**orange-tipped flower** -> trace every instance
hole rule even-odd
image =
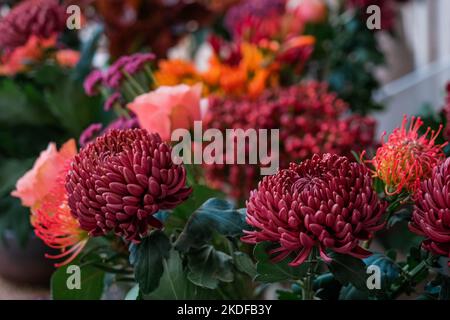
[[[64,169],[59,174],[53,190],[44,199],[41,206],[37,210],[33,211],[31,218],[31,222],[35,230],[36,235],[43,240],[46,245],[52,248],[61,250],[60,254],[54,255],[46,254],[46,257],[52,259],[65,259],[61,262],[55,264],[56,268],[67,264],[74,260],[78,254],[82,251],[88,240],[88,236],[87,232],[81,229],[79,223],[72,215],[67,200],[67,193],[65,189],[65,178],[69,168],[69,161]]]
[[[429,129],[422,135],[418,134],[423,122],[419,117],[412,117],[409,126],[407,126],[408,119],[405,114],[400,128],[396,128],[389,136],[387,142],[384,141],[385,133],[383,136],[382,146],[378,148],[375,156],[371,162],[375,168],[375,175],[385,183],[385,192],[389,195],[400,194],[403,190],[414,193],[422,179],[429,178],[434,167],[440,164],[446,158],[442,150],[446,143],[441,145],[436,145],[435,141],[442,129],[442,124],[437,131]]]

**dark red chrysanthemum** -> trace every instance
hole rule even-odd
[[[162,141],[158,134],[149,134],[146,130],[138,129],[129,129],[125,130],[112,130],[89,144],[74,158],[67,176],[66,187],[69,196],[68,201],[72,213],[79,221],[82,229],[88,231],[91,236],[103,235],[112,231],[128,240],[137,242],[148,233],[149,226],[161,228],[162,224],[153,215],[161,209],[172,209],[185,200],[191,194],[191,188],[186,186],[186,172],[184,166],[173,164],[171,157],[171,147]]]
[[[279,129],[280,146],[279,155],[281,168],[286,168],[290,162],[296,162],[304,160],[315,154],[332,153],[352,157],[352,151],[360,152],[374,145],[375,123],[373,118],[354,115],[347,116],[348,105],[334,93],[330,92],[326,84],[312,81],[289,87],[268,90],[256,99],[242,97],[238,99],[214,97],[210,99],[209,107],[204,119],[205,128],[216,128],[225,133],[226,129]],[[226,188],[228,184],[232,186],[232,195],[237,198],[246,198],[250,190],[255,188],[260,178],[260,169],[258,165],[225,165],[216,164],[205,166],[207,179],[214,186],[218,188]]]
[[[11,50],[25,44],[32,35],[42,38],[48,38],[64,30],[66,18],[65,9],[59,5],[58,0],[26,0],[13,8],[7,16],[0,20],[0,49]]]
[[[326,154],[322,156],[315,155],[310,159],[298,164],[292,163],[288,169],[281,170],[275,176],[268,176],[263,179],[256,190],[252,191],[247,204],[247,223],[256,229],[252,231],[243,231],[247,234],[241,239],[245,242],[253,244],[265,241],[275,243],[279,246],[268,253],[278,255],[272,260],[277,263],[292,254],[296,256],[290,263],[291,266],[298,266],[306,260],[314,247],[318,247],[321,257],[326,261],[330,260],[326,253],[327,249],[361,258],[366,257],[371,253],[359,246],[360,240],[368,240],[373,232],[381,229],[384,225],[382,218],[387,203],[380,201],[372,186],[372,180],[370,172],[364,165],[349,161],[346,157],[340,157],[336,155]]]
[[[426,237],[422,244],[423,248],[435,254],[445,256],[450,258],[450,158],[433,170],[432,177],[421,182],[420,187],[416,192],[415,203],[412,219],[410,226],[411,231]]]

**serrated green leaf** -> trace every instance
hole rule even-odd
[[[334,276],[341,284],[346,285],[350,283],[358,289],[363,291],[367,289],[366,281],[367,281],[366,265],[363,261],[354,257],[347,255],[332,252],[328,255],[333,259],[328,265],[330,272],[332,272]]]
[[[252,279],[256,277],[257,273],[256,270],[256,266],[252,259],[247,254],[243,252],[235,251],[233,254],[234,261],[236,268],[240,271],[249,275]]]
[[[148,295],[144,297],[145,299],[166,300],[175,300],[198,299],[218,299],[217,291],[196,286],[192,282],[187,279],[187,272],[184,270],[181,258],[178,252],[174,250],[171,250],[169,259],[163,259],[164,272],[160,280],[159,287]]]
[[[268,254],[267,255],[267,250],[270,245],[266,243],[260,243],[255,246],[254,251],[254,256],[257,260],[256,267],[257,275],[255,279],[257,281],[265,282],[269,282],[269,283],[287,280],[298,280],[303,278],[307,271],[308,265],[305,263],[297,267],[292,267],[288,265],[289,261],[286,259],[278,263],[272,263]]]
[[[233,266],[232,262],[232,258],[228,255],[220,251],[218,251],[212,246],[204,246],[203,248],[190,252],[188,256],[188,266],[189,270],[187,278],[193,283],[198,286],[210,289],[216,289],[218,286],[220,281],[225,282],[232,282],[234,278],[232,270]]]
[[[175,243],[175,248],[182,252],[186,252],[191,248],[199,248],[209,241],[213,235],[214,231],[224,236],[236,237],[240,236],[247,225],[245,221],[245,213],[239,209],[235,209],[231,203],[225,200],[214,198],[208,200],[198,209],[192,215],[186,224],[184,229]]]
[[[170,242],[166,235],[161,230],[155,230],[147,237],[143,239],[141,243],[137,244],[132,244],[130,247],[130,263],[134,266],[135,278],[139,285],[140,289],[144,294],[148,294],[158,287],[160,279],[163,273],[163,261],[168,258],[171,246]]]
[[[80,280],[81,284],[80,289],[69,289],[67,283],[69,277],[74,276],[70,273],[67,273],[67,269],[70,265],[59,268],[52,276],[51,281],[51,291],[52,299],[57,300],[97,300],[102,297],[104,286],[104,280],[105,272],[90,265],[87,265],[80,268]]]

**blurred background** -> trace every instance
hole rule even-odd
[[[45,299],[49,297],[48,280],[53,269],[52,263],[43,258],[45,248],[33,234],[30,226],[28,209],[23,209],[17,199],[10,198],[10,193],[19,177],[29,168],[41,150],[45,149],[49,141],[60,143],[71,137],[79,137],[90,124],[95,122],[110,123],[111,116],[103,112],[99,97],[86,97],[82,84],[87,74],[94,68],[104,68],[126,54],[150,50],[157,56],[155,64],[166,59],[193,60],[198,70],[205,70],[215,49],[214,42],[208,40],[212,33],[229,40],[231,32],[226,30],[224,21],[234,7],[241,5],[247,0],[76,0],[58,1],[61,6],[78,5],[82,13],[82,30],[68,30],[53,23],[47,16],[29,9],[23,14],[31,17],[12,27],[8,25],[11,8],[27,1],[0,0],[0,43],[11,43],[33,27],[41,30],[54,29],[61,33],[55,50],[76,49],[80,54],[80,62],[71,65],[52,62],[43,66],[33,67],[18,75],[3,69],[0,79],[0,234],[0,299]],[[437,122],[441,120],[446,94],[446,85],[450,77],[450,18],[450,0],[314,0],[327,6],[327,12],[310,17],[313,23],[305,28],[305,33],[314,35],[318,44],[306,69],[307,77],[328,82],[332,90],[350,105],[351,112],[363,115],[371,114],[377,121],[376,137],[395,128],[404,114],[421,114]],[[365,25],[366,8],[373,3],[381,8],[382,31],[369,31]],[[295,12],[306,0],[288,0],[286,5]],[[2,64],[7,65],[6,58],[10,48],[3,46]],[[52,17],[56,14],[50,6],[46,12]],[[259,7],[253,0],[255,16]],[[34,106],[33,112],[20,112]],[[251,10],[249,20],[253,22]]]

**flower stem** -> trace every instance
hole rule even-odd
[[[308,265],[308,270],[306,275],[303,281],[303,287],[302,285],[303,291],[303,300],[313,300],[315,295],[314,288],[313,290],[313,285],[317,270],[318,263],[317,256],[316,248],[313,248],[307,261]]]
[[[122,72],[125,76],[129,82],[134,88],[138,93],[138,95],[146,93],[146,90],[140,85],[138,81],[132,77],[129,73],[123,70],[122,71]]]
[[[403,280],[401,283],[396,285],[391,288],[392,293],[391,294],[391,299],[394,299],[401,295],[407,285],[414,281],[416,277],[420,274],[427,268],[434,258],[431,254],[427,259],[422,260],[418,265],[414,267],[411,271],[407,272],[407,270],[402,270],[404,271]]]

